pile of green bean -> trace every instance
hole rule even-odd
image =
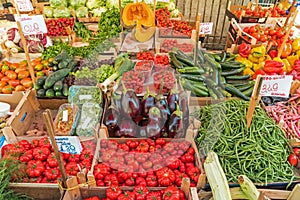
[[[212,150],[218,154],[221,165],[229,182],[237,182],[238,176],[242,174],[247,176],[255,183],[265,184],[275,182],[286,182],[291,181],[295,178],[292,166],[287,161],[290,150],[289,145],[284,133],[265,112],[261,107],[256,106],[251,126],[248,130],[246,123],[246,115],[249,103],[244,101],[234,99],[228,101],[203,107],[196,111],[194,114],[201,122],[201,126],[198,137],[195,140],[199,150]]]

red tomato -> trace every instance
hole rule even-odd
[[[10,85],[6,85],[8,86],[4,86],[2,89],[2,93],[7,94],[11,94],[13,91],[14,89],[15,88]]]
[[[22,85],[18,85],[15,87],[15,91],[25,91],[25,87]]]
[[[297,166],[298,162],[298,159],[296,155],[294,154],[290,154],[288,158],[288,162],[293,166],[295,166],[293,167]]]
[[[33,86],[33,82],[32,82],[31,78],[25,78],[21,80],[21,84],[26,88],[31,88]]]
[[[5,72],[5,74],[10,80],[14,80],[17,79],[17,73],[15,71],[9,70]]]
[[[3,87],[7,85],[7,82],[1,81],[0,82],[0,87]]]
[[[268,39],[267,35],[261,35],[260,40],[262,42],[266,42]]]
[[[296,156],[300,156],[300,148],[294,148],[293,151]]]
[[[18,86],[20,83],[20,81],[18,80],[10,80],[9,79],[8,84],[14,87]]]
[[[269,35],[270,35],[272,36],[276,34],[276,31],[272,29],[269,31]]]
[[[21,79],[19,80],[29,77],[29,75],[30,75],[28,71],[20,71],[18,74],[18,79]]]

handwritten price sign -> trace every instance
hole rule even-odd
[[[261,96],[265,96],[284,97],[289,97],[289,94],[291,86],[293,79],[293,77],[288,75],[276,75],[272,76],[263,76],[262,87],[261,85],[260,94]]]
[[[33,11],[33,7],[30,0],[14,0],[17,5],[19,11],[24,12],[28,12]]]
[[[200,23],[200,34],[212,34],[213,27],[213,23],[211,22],[207,23]]]
[[[82,147],[79,138],[76,136],[55,136],[55,140],[58,146],[58,150],[63,153],[78,154],[80,154],[82,151]]]
[[[47,33],[47,28],[44,19],[42,15],[37,15],[33,16],[29,16],[17,18],[16,20],[20,21],[21,27],[23,31],[24,35],[31,35],[38,34]]]

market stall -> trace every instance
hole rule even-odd
[[[274,3],[251,2],[246,6],[227,4],[226,16],[230,21],[226,47],[223,51],[203,48],[202,38],[214,31],[200,11],[194,20],[187,20],[186,11],[177,10],[175,2],[153,1],[123,1],[83,0],[36,2],[15,0],[9,9],[13,19],[7,18],[0,25],[2,59],[0,63],[0,147],[1,151],[0,168],[0,199],[113,199],[152,199],[196,200],[201,199],[298,199],[300,184],[300,105],[300,37],[294,24],[298,13],[295,1],[290,5],[285,1]]]

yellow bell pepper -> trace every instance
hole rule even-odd
[[[253,64],[253,68],[252,68],[254,72],[260,69],[263,69],[264,67],[265,62],[262,62],[258,64]]]
[[[294,66],[294,62],[297,60],[299,60],[299,55],[295,55],[293,56],[289,56],[286,58],[291,66],[293,67]]]
[[[262,45],[263,46],[256,47],[251,50],[251,53],[253,57],[259,58],[263,56],[265,56],[266,52],[266,47]]]
[[[248,56],[248,60],[252,62],[253,63],[257,63],[258,65],[259,61],[259,58],[254,57],[252,54],[249,54]]]
[[[253,74],[254,76],[254,70],[253,72],[250,68],[246,68],[243,72],[244,75],[248,75],[248,74],[252,76]]]
[[[251,68],[252,66],[252,62],[250,61],[246,58],[239,56],[235,59],[235,60],[245,65],[247,69],[248,68]]]
[[[292,44],[292,48],[293,52],[295,52],[299,50],[300,50],[300,38],[296,38],[293,42]]]
[[[284,64],[283,70],[288,73],[289,72],[292,70],[292,67],[287,59],[282,59],[282,60]]]
[[[265,61],[270,60],[272,60],[271,56],[267,55],[265,55]]]

